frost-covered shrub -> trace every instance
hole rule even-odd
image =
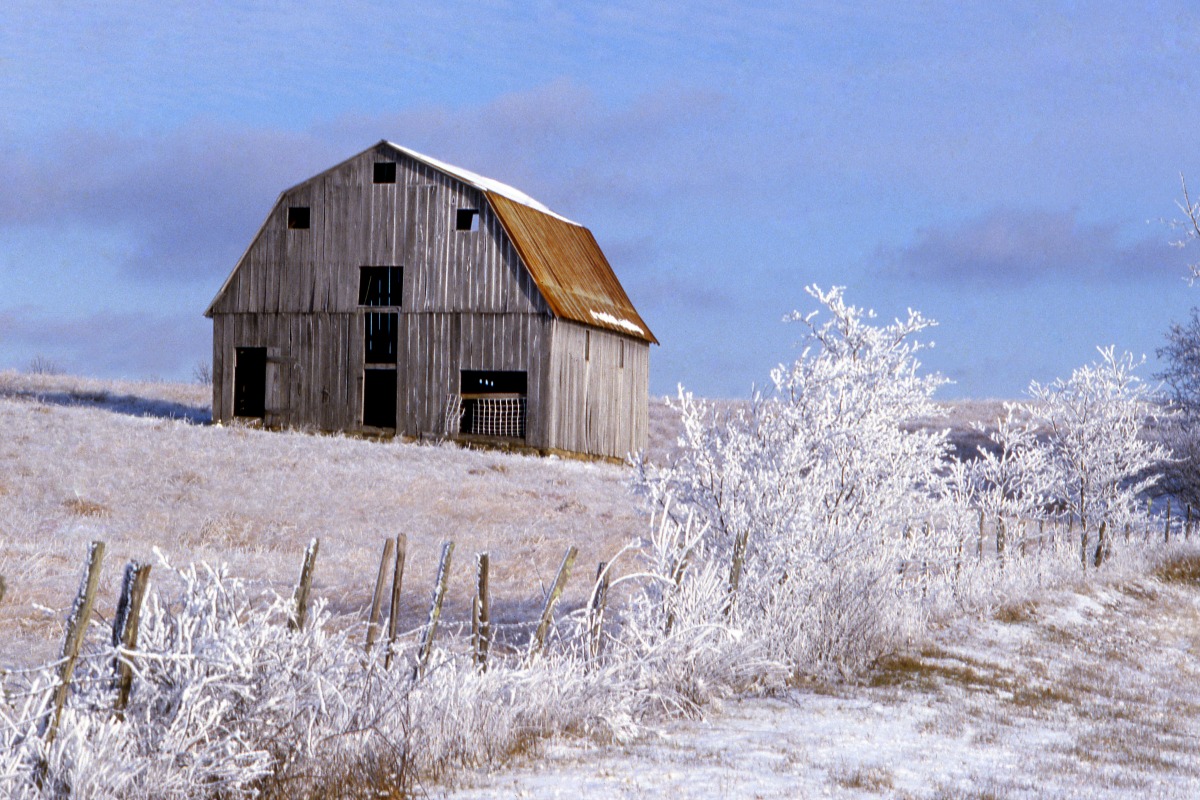
[[[413,643],[400,646],[393,669],[384,669],[380,651],[367,655],[319,604],[303,630],[289,630],[290,600],[252,603],[243,585],[220,569],[192,566],[175,571],[182,589],[170,599],[151,594],[143,613],[137,652],[124,654],[96,643],[80,664],[57,734],[49,745],[37,732],[54,679],[54,664],[27,674],[5,675],[0,713],[0,796],[16,798],[129,798],[358,797],[409,791],[423,781],[445,779],[461,769],[502,760],[548,736],[567,734],[622,741],[637,733],[647,716],[695,708],[762,679],[767,669],[734,650],[736,632],[713,623],[715,608],[696,599],[706,592],[693,572],[676,587],[674,624],[664,627],[661,562],[650,552],[643,571],[627,577],[617,591],[626,602],[614,610],[601,653],[592,650],[592,628],[583,617],[563,625],[551,648],[538,657],[496,654],[482,673],[452,638],[435,653],[419,679],[414,678]],[[114,712],[113,659],[120,656],[134,668],[133,690],[123,714]],[[650,538],[665,555],[689,534],[664,519]]]
[[[920,601],[934,576],[925,567],[945,561],[958,547],[954,526],[941,523],[956,514],[947,501],[942,468],[948,447],[946,434],[905,425],[918,417],[935,418],[940,414],[931,397],[945,379],[919,373],[917,335],[934,324],[916,312],[882,327],[869,324],[871,313],[845,303],[841,289],[809,291],[831,316],[819,325],[814,314],[789,318],[806,326],[809,344],[792,365],[781,365],[772,372],[773,392],[757,396],[749,408],[722,413],[680,389],[678,404],[683,429],[678,456],[664,467],[638,463],[637,486],[660,508],[674,498],[678,511],[694,514],[705,528],[696,556],[724,576],[730,621],[797,672],[858,668],[902,636],[921,615]]]
[[[962,502],[980,510],[983,519],[996,521],[996,551],[1004,556],[1006,519],[1021,527],[1065,517],[1081,527],[1080,556],[1098,567],[1110,555],[1118,533],[1146,525],[1145,495],[1158,481],[1170,454],[1164,446],[1147,435],[1147,424],[1168,417],[1134,373],[1137,364],[1130,354],[1119,355],[1110,347],[1100,349],[1102,359],[1048,385],[1032,382],[1029,402],[1006,404],[1006,415],[988,435],[991,447],[981,448],[978,459],[954,468],[951,481]],[[1089,531],[1095,549],[1088,554]]]

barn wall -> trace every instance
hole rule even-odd
[[[553,332],[548,369],[549,398],[548,439],[551,447],[591,454],[622,458],[646,446],[648,427],[648,379],[649,345],[643,341],[556,318],[552,323]]]
[[[529,443],[538,446],[545,430],[533,410],[543,392],[550,311],[483,195],[473,188],[386,147],[376,147],[283,193],[211,309],[214,322],[214,419],[232,418],[234,352],[236,347],[267,347],[271,385],[266,423],[329,430],[361,429],[364,313],[379,310],[399,313],[397,380],[397,431],[411,436],[441,429],[448,394],[457,393],[460,369],[520,369],[529,372]],[[357,303],[362,266],[403,266],[402,300],[397,308],[363,309]],[[373,184],[373,169],[377,160],[397,163],[396,184]],[[457,209],[477,209],[480,219],[476,231],[455,231]],[[288,207],[309,207],[309,229],[287,228]]]
[[[364,313],[348,314],[214,314],[214,419],[224,421],[232,419],[234,354],[237,347],[264,347],[268,349],[267,425],[353,431],[361,429]],[[528,373],[526,445],[547,447],[547,399],[550,394],[546,382],[551,320],[537,315],[405,313],[399,314],[397,381],[397,433],[410,436],[443,432],[447,399],[459,391],[460,370],[519,370]]]
[[[366,152],[284,193],[213,305],[212,313],[351,313],[358,309],[359,269],[363,266],[404,266],[403,309],[414,312],[527,313],[546,314],[550,311],[481,191],[383,146]],[[455,219],[458,208],[476,208],[480,215],[478,231],[455,231]],[[372,184],[375,161],[396,161],[397,183]],[[310,208],[310,229],[287,229],[287,213],[290,205]]]

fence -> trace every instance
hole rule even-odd
[[[462,434],[520,439],[525,437],[527,413],[526,397],[517,394],[467,395],[453,394],[448,398],[443,431],[448,435]]]

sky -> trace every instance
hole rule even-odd
[[[97,377],[188,379],[211,358],[211,325],[202,314],[282,191],[384,138],[514,186],[592,230],[637,308],[662,344],[651,353],[651,391],[737,398],[767,384],[771,367],[797,357],[803,331],[783,316],[816,308],[805,286],[846,286],[848,300],[890,320],[913,308],[938,321],[922,365],[953,380],[940,397],[1020,397],[1031,380],[1050,381],[1098,358],[1096,347],[1111,344],[1149,359],[1140,374],[1152,383],[1164,332],[1200,301],[1184,275],[1200,253],[1172,247],[1181,174],[1200,176],[1200,8],[1189,2],[654,2],[283,2],[209,3],[7,0],[0,9],[0,370],[42,363]]]

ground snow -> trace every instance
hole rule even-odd
[[[783,697],[733,700],[701,722],[678,721],[624,749],[557,743],[511,772],[474,776],[475,786],[445,795],[460,800],[496,797],[545,798],[743,798],[848,797],[981,798],[1003,797],[1192,798],[1200,796],[1200,589],[1149,583],[1060,594],[1031,607],[997,613],[997,619],[959,621],[938,632],[931,642],[884,668],[867,684],[795,690]]]

